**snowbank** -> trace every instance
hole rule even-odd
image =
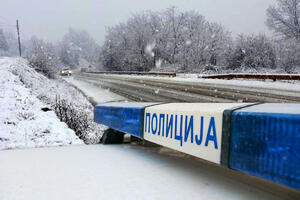
[[[0,114],[0,149],[22,148],[27,147],[58,146],[72,144],[84,144],[75,134],[73,130],[69,129],[65,123],[59,121],[53,110],[46,112],[41,109],[49,107],[49,106],[43,103],[34,95],[30,89],[25,87],[24,83],[20,79],[20,78],[13,73],[16,67],[20,67],[19,70],[25,69],[25,65],[21,68],[17,63],[21,60],[6,58],[2,58],[0,61],[0,106],[1,113]],[[39,85],[43,85],[44,82],[40,82]]]
[[[69,77],[65,78],[65,82],[66,81],[73,85],[83,92],[90,100],[96,104],[99,104],[107,102],[116,101],[126,101],[126,98],[110,92],[108,89],[103,89],[97,86],[90,83],[79,80],[72,77]]]
[[[40,109],[46,107],[52,109],[58,96],[66,101],[77,109],[88,114],[88,118],[91,123],[87,136],[89,143],[95,143],[99,141],[106,127],[93,123],[93,107],[84,95],[78,90],[62,79],[56,80],[50,80],[29,67],[26,59],[14,58],[0,58],[0,108],[2,112],[0,114],[0,149],[4,149],[30,147],[57,146],[71,144],[84,144],[75,134],[73,130],[69,129],[65,123],[59,121],[53,110],[45,112]]]

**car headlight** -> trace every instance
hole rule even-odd
[[[71,69],[70,71],[69,69],[69,73],[72,73]]]
[[[63,71],[60,73],[64,74],[66,72]]]

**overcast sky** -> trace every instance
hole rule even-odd
[[[234,36],[241,33],[262,33],[271,34],[265,25],[266,16],[265,11],[269,5],[274,4],[276,0],[149,0],[145,1],[141,0],[1,0],[0,7],[0,27],[15,31],[15,20],[19,18],[22,36],[28,38],[34,34],[49,41],[58,41],[67,31],[69,27],[79,28],[87,30],[96,41],[100,44],[105,39],[105,26],[112,26],[127,19],[133,13],[144,10],[160,11],[174,5],[180,10],[195,10],[205,16],[208,20],[221,23],[231,31]]]

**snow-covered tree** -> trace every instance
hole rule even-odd
[[[2,29],[0,29],[0,50],[4,51],[8,51],[9,49],[9,48],[6,38]]]
[[[300,41],[298,41],[295,39],[289,39],[291,40],[286,40],[278,41],[276,46],[277,60],[277,64],[280,68],[285,70],[285,72],[290,73],[300,73]]]
[[[8,57],[9,56],[15,56],[19,55],[18,42],[17,38],[15,34],[10,32],[6,32],[4,31],[5,36],[8,46],[9,47],[7,53],[6,51]],[[21,44],[22,50],[24,47],[25,46]]]
[[[272,69],[276,68],[276,56],[274,46],[272,42],[265,35],[259,34],[261,35],[253,35],[249,36],[241,35],[238,38],[236,42],[235,48],[230,57],[228,64],[228,68],[235,69],[241,68],[255,69],[259,71],[261,69]]]
[[[136,14],[127,21],[127,23],[122,23],[116,26],[107,29],[108,33],[104,44],[102,48],[101,55],[103,66],[108,70],[127,70],[148,71],[153,67],[156,59],[154,51],[156,44],[155,34],[157,29],[155,24],[152,22],[153,18],[148,12],[144,12],[140,14]]]
[[[267,14],[268,18],[266,22],[270,29],[272,29],[276,34],[285,38],[293,38],[299,40],[300,40],[300,0],[277,0],[277,7],[273,6],[270,6],[267,10]]]
[[[205,20],[203,16],[193,11],[187,12],[181,12],[173,7],[161,12],[144,12],[134,15],[126,22],[113,27],[108,28],[108,33],[106,37],[105,42],[102,48],[101,59],[105,68],[109,70],[129,70],[148,71],[158,66],[161,66],[161,63],[178,67],[179,65],[184,71],[191,70],[201,70],[207,64],[214,65],[226,63],[223,55],[227,52],[228,47],[231,42],[231,37],[229,32],[219,24],[211,23]]]
[[[92,37],[84,30],[78,30],[70,28],[68,32],[63,38],[59,45],[60,51],[59,51],[61,61],[66,65],[72,67],[70,68],[74,68],[83,67],[81,66],[80,65],[80,59],[83,59],[92,64],[97,62],[98,60],[100,48],[96,43]]]
[[[106,40],[101,50],[101,56],[100,60],[103,64],[103,67],[108,70],[112,71],[116,70],[117,71],[123,71],[122,66],[123,68],[122,60],[124,63],[124,59],[126,58],[124,53],[125,53],[124,49],[122,47],[126,48],[129,41],[125,38],[123,38],[123,46],[121,43],[119,36],[123,37],[121,36],[123,35],[119,35],[119,30],[116,28],[109,28],[108,31],[108,35],[106,36]]]
[[[165,51],[168,52],[170,62],[173,64],[179,61],[180,60],[179,56],[179,52],[184,45],[185,44],[184,37],[183,39],[184,35],[185,26],[187,18],[187,13],[179,12],[175,7],[171,7],[164,12],[163,16],[165,21],[166,21],[165,25],[167,26],[163,27],[166,29],[169,36],[167,40],[167,47]]]
[[[59,63],[58,59],[56,55],[54,46],[50,43],[48,43],[40,39],[35,36],[34,36],[26,43],[28,44],[25,53],[30,65],[31,66],[37,71],[41,73],[50,78],[54,78],[58,71],[59,67]]]

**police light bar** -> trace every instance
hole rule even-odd
[[[128,103],[116,102],[112,103],[102,104],[95,107],[95,122],[103,124],[111,128],[157,144],[171,148],[226,167],[237,170],[262,178],[300,190],[300,104],[262,104],[232,103],[168,103],[164,104],[152,103]]]
[[[234,112],[233,111],[231,125],[231,138],[229,162],[229,167],[256,176],[294,188],[300,189],[300,104],[262,104],[241,109]]]
[[[101,124],[105,125],[111,128],[134,136],[142,139],[143,137],[142,126],[143,128],[144,109],[148,106],[155,105],[158,103],[145,103],[123,102],[122,103],[116,102],[109,102],[111,103],[106,103],[96,106],[94,110],[94,121]]]

